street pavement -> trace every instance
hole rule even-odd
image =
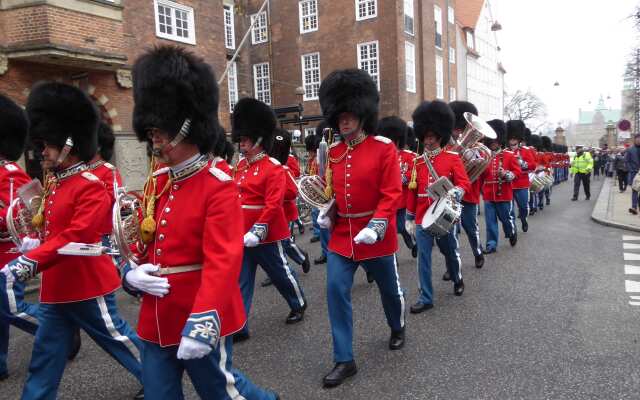
[[[571,202],[570,182],[554,188],[551,206],[531,217],[529,233],[520,233],[518,245],[513,249],[502,239],[497,253],[489,256],[483,269],[476,269],[464,233],[461,239],[465,291],[463,297],[454,297],[451,283],[440,280],[445,268],[443,257],[434,250],[434,276],[435,308],[420,315],[407,314],[407,343],[403,350],[392,352],[387,349],[388,331],[376,286],[367,284],[363,270],[357,271],[353,293],[355,336],[355,353],[360,373],[340,387],[328,390],[322,388],[321,379],[333,366],[325,293],[325,266],[314,266],[309,274],[299,273],[309,304],[304,322],[293,326],[283,324],[289,309],[273,287],[261,288],[259,283],[265,275],[259,272],[250,321],[251,339],[234,347],[234,364],[258,384],[276,391],[286,399],[638,399],[640,388],[638,340],[640,336],[638,310],[625,291],[625,266],[622,237],[630,232],[597,224],[589,218],[602,183],[594,181],[592,201]],[[77,359],[68,365],[59,392],[59,399],[128,399],[138,390],[138,383],[83,334],[83,347]],[[1,399],[17,399],[26,377],[33,338],[12,329],[10,353],[11,378],[0,384]],[[408,307],[417,297],[416,262],[403,246],[399,256],[399,269]],[[121,293],[119,306],[122,314],[134,324],[138,303]],[[320,253],[317,244],[309,245],[309,233],[297,239],[315,257]],[[189,380],[185,377],[186,399],[197,399]],[[485,237],[484,223],[480,235]]]
[[[629,209],[631,205],[631,190],[630,185],[624,192],[620,192],[618,184],[617,178],[601,177],[599,178],[604,180],[602,190],[597,198],[597,204],[593,211],[592,218],[596,221],[603,224],[633,231],[640,232],[640,216],[629,213]]]

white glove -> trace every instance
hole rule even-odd
[[[22,244],[20,248],[20,252],[24,254],[25,253],[36,248],[40,245],[40,240],[36,238],[36,239],[28,237],[26,237],[22,240]]]
[[[247,247],[255,247],[259,245],[260,239],[258,236],[251,232],[247,232],[244,236],[244,246]]]
[[[5,275],[6,283],[8,284],[12,284],[15,282],[15,278],[8,265],[5,265],[1,270],[0,268],[0,273],[4,274]]]
[[[326,229],[331,229],[332,225],[331,220],[325,213],[321,211],[318,216],[317,221],[318,224],[321,228]]]
[[[152,275],[154,273],[159,271],[160,267],[152,264],[147,263],[136,267],[136,268],[129,271],[125,276],[125,280],[128,285],[134,288],[152,295],[154,296],[161,297],[169,293],[170,286],[167,278],[163,278]]]
[[[182,360],[199,359],[207,355],[212,351],[212,347],[209,345],[189,337],[183,336],[181,339],[177,353],[177,358]]]
[[[416,230],[416,225],[414,220],[406,220],[405,223],[405,229],[411,236],[415,236]]]
[[[366,227],[365,227],[358,233],[354,239],[355,244],[373,244],[377,241],[378,237],[378,235],[373,229]]]

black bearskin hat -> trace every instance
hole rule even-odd
[[[261,146],[268,151],[273,133],[276,127],[276,117],[271,107],[264,103],[254,98],[244,98],[239,100],[233,110],[232,137],[232,142],[239,142],[242,137],[248,137],[255,143],[262,137]]]
[[[98,128],[98,152],[103,160],[110,161],[113,155],[115,141],[115,137],[112,129],[110,125],[103,121],[101,121]]]
[[[377,124],[379,101],[379,94],[376,84],[367,72],[359,69],[345,69],[333,71],[322,82],[319,91],[319,99],[323,115],[331,128],[338,130],[338,116],[346,111],[352,113],[360,119],[364,132],[368,134],[374,134]]]
[[[524,134],[524,140],[526,144],[526,145],[531,146],[533,145],[532,141],[532,134],[529,128],[525,127]]]
[[[542,141],[540,136],[538,135],[532,134],[530,137],[529,142],[530,140],[530,146],[533,146],[537,151],[541,151],[542,149]]]
[[[317,150],[322,139],[322,138],[321,134],[317,134],[309,135],[305,138],[304,144],[305,142],[305,148],[307,152],[312,152]]]
[[[507,136],[507,140],[513,139],[517,139],[521,141],[524,140],[525,130],[525,125],[523,121],[519,120],[510,120],[506,122]]]
[[[232,143],[226,140],[225,141],[225,149],[223,158],[225,158],[228,164],[232,165],[233,158],[235,151],[235,149]]]
[[[24,151],[26,143],[28,130],[28,121],[24,110],[9,98],[0,94],[0,156],[4,157],[10,161],[15,161],[19,159]]]
[[[97,133],[99,121],[98,111],[91,99],[79,88],[67,84],[56,82],[42,82],[36,84],[32,89],[27,100],[26,110],[30,125],[29,134],[32,140],[41,140],[48,144],[58,147],[62,150],[68,137],[71,137],[74,143],[70,153],[88,163],[96,154],[98,145],[97,140]]]
[[[445,146],[450,140],[451,134],[454,127],[455,119],[453,112],[447,103],[438,100],[422,102],[415,110],[412,115],[414,125],[414,129],[416,136],[420,142],[423,142],[427,132],[432,132],[439,137],[441,146]]]
[[[405,147],[407,140],[407,125],[405,121],[400,118],[396,116],[390,116],[381,119],[378,124],[377,130],[377,134],[384,136],[392,140],[396,145],[398,149],[402,149]]]
[[[543,151],[551,151],[552,146],[552,142],[550,137],[546,136],[542,136],[541,139],[542,143],[542,147]]]
[[[499,143],[501,147],[506,147],[507,144],[506,125],[503,120],[497,119],[486,122],[491,126],[495,132],[497,136],[495,140]],[[483,140],[487,143],[490,143],[493,139],[484,138]]]
[[[478,116],[478,111],[476,107],[471,103],[467,101],[453,101],[449,103],[449,105],[454,113],[455,117],[455,125],[454,129],[458,129],[462,130],[466,128],[467,122],[463,116],[466,111],[474,115]]]
[[[211,153],[215,156],[223,158],[225,157],[226,143],[227,142],[225,133],[224,132],[224,128],[218,124],[212,132],[213,137],[212,140],[212,144]]]
[[[411,151],[416,152],[417,152],[418,144],[414,129],[413,128],[408,126],[407,129],[407,146]]]
[[[274,134],[271,150],[269,151],[269,155],[274,158],[278,160],[282,165],[286,165],[289,155],[291,151],[291,145],[292,141],[291,134],[287,130],[280,128],[276,128]]]
[[[171,139],[175,138],[186,119],[190,119],[191,123],[185,142],[198,146],[200,153],[206,154],[217,140],[213,134],[218,123],[218,113],[219,91],[212,68],[200,58],[182,48],[174,46],[161,46],[148,51],[137,59],[133,67],[133,93],[134,97],[133,126],[139,141],[148,141],[147,132],[149,128],[157,128],[168,133]]]

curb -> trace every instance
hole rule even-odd
[[[611,194],[611,190],[613,178],[606,178],[602,185],[601,190],[591,215],[591,219],[597,223],[603,225],[620,229],[623,229],[636,232],[640,232],[640,227],[619,223],[607,218],[608,211]]]

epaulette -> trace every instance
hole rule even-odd
[[[81,176],[90,181],[99,181],[99,178],[95,176],[95,175],[87,171],[81,173]]]
[[[116,168],[113,164],[106,162],[105,161],[104,166],[111,170],[115,170]]]
[[[455,155],[459,155],[459,153],[452,151],[446,150],[447,153]]]
[[[272,157],[269,157],[269,159],[273,164],[277,165],[281,165],[281,163],[276,159]]]
[[[219,169],[215,167],[211,167],[210,169],[209,167],[209,172],[215,177],[221,181],[224,182],[231,181],[232,179],[230,176],[220,169]]]
[[[10,172],[13,172],[18,170],[18,169],[15,165],[11,164],[7,164],[3,167],[6,167],[4,168]]]
[[[378,136],[374,136],[374,139],[383,143],[388,144],[392,143],[391,139],[388,138],[383,136],[377,135]]]
[[[170,168],[168,167],[163,167],[153,172],[153,177],[158,176],[165,173],[169,172]]]
[[[406,153],[408,153],[414,155],[416,154],[413,152],[413,151],[405,149],[401,150]]]
[[[289,170],[291,169],[287,166],[285,164],[284,166],[283,164],[283,168],[288,171]]]
[[[343,142],[334,142],[328,147],[331,148],[335,147],[341,143]]]

